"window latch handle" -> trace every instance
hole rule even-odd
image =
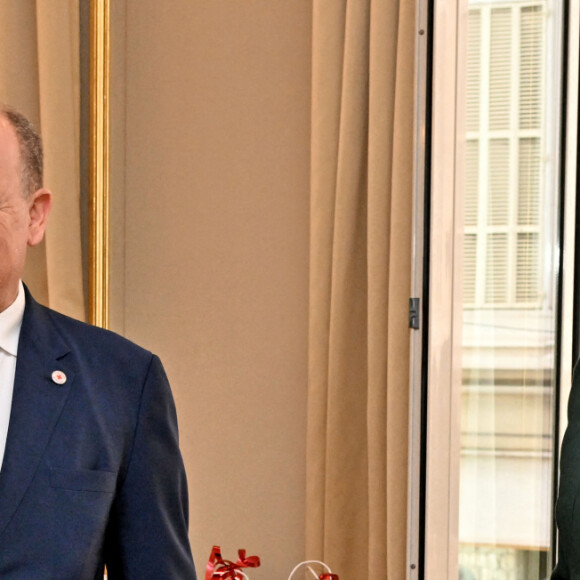
[[[409,303],[409,327],[412,329],[420,329],[420,298],[410,298]]]

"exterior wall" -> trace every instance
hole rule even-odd
[[[112,182],[113,233],[112,327],[157,353],[164,361],[177,401],[182,447],[189,476],[191,536],[198,572],[202,573],[213,544],[221,545],[226,558],[236,559],[238,547],[262,556],[262,567],[251,574],[252,579],[284,578],[304,554],[309,202],[310,82],[311,2],[273,0],[192,2],[187,0],[165,3],[154,0],[128,0],[113,7]]]

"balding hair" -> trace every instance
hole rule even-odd
[[[0,104],[0,116],[4,117],[14,129],[19,144],[21,171],[21,192],[24,198],[28,198],[36,191],[43,187],[43,154],[42,141],[40,136],[34,127],[26,117],[14,109],[8,106]]]

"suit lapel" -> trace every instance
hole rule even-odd
[[[70,349],[54,326],[49,311],[38,305],[27,291],[25,311],[19,340],[13,398],[4,461],[0,474],[0,533],[4,530],[21,501],[33,478],[60,415],[74,379],[74,370],[66,359]],[[57,370],[65,373],[67,381],[61,386],[52,380],[52,373]]]

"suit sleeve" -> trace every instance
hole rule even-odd
[[[580,570],[579,554],[580,550],[580,539],[576,531],[579,527],[575,520],[580,517],[580,502],[576,499],[580,489],[580,364],[576,363],[573,374],[573,379],[568,406],[568,423],[562,444],[560,462],[560,477],[558,495],[558,500],[556,506],[556,520],[558,528],[558,559],[556,567],[552,573],[551,580],[568,580],[576,577]]]
[[[188,497],[186,476],[178,444],[177,420],[175,408],[169,385],[160,360],[154,355],[143,388],[133,447],[124,479],[113,504],[105,541],[105,562],[107,566],[109,580],[134,579],[144,580],[153,579],[195,580],[196,576],[188,536]]]

